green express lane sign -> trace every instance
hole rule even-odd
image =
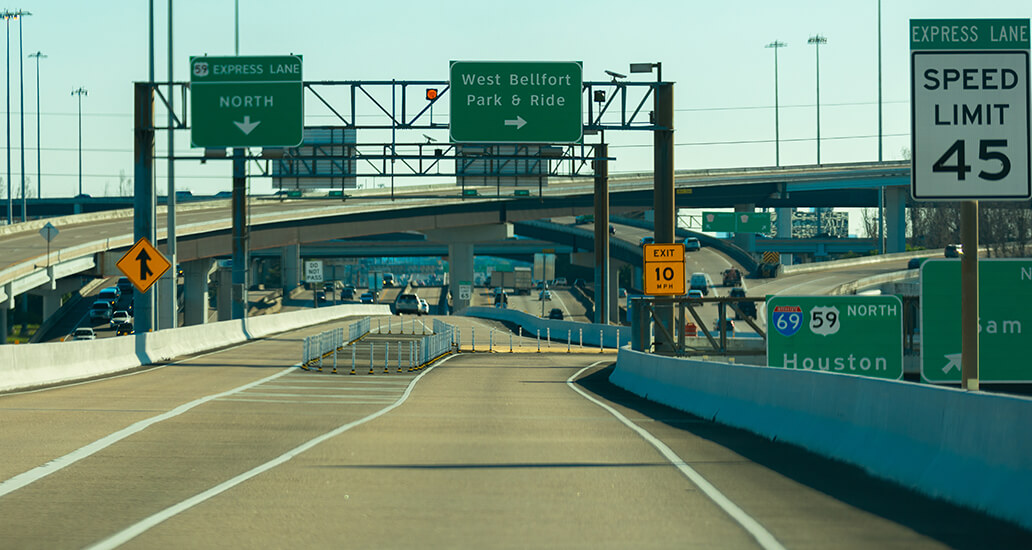
[[[191,140],[194,147],[291,147],[300,145],[303,135],[303,103],[302,62],[300,56],[276,56],[191,57]]]
[[[578,62],[504,62],[452,61],[450,67],[450,140],[457,143],[574,143],[582,140],[582,65]]]
[[[1032,259],[979,259],[979,379],[983,382],[1009,382],[1026,383],[1032,380],[1032,365],[1028,358],[1032,349]],[[935,383],[959,383],[961,376],[961,329],[960,260],[937,260],[923,262],[921,268],[921,370],[924,381]],[[1025,325],[1030,327],[1030,332],[1024,332]]]
[[[772,296],[767,301],[768,365],[775,367],[835,372],[887,379],[901,379],[903,374],[902,302],[895,296]]]

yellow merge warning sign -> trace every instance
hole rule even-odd
[[[685,261],[684,248],[683,244],[645,244],[643,250],[643,261],[644,265],[643,274],[644,282],[643,287],[645,295],[682,295],[686,294]]]

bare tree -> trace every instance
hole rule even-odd
[[[132,196],[132,186],[133,178],[127,177],[124,169],[121,169],[119,173],[119,187],[118,191],[120,196]]]

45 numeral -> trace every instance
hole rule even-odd
[[[996,181],[1005,178],[1011,170],[1011,161],[1003,152],[990,149],[999,148],[1006,148],[1007,140],[1000,139],[992,140],[987,139],[979,141],[979,160],[988,161],[999,161],[1000,169],[994,173],[982,170],[977,173],[979,178],[990,181]],[[933,165],[932,172],[956,172],[958,182],[965,180],[967,174],[973,170],[972,166],[967,164],[965,160],[965,140],[956,140]],[[956,162],[951,164],[951,159],[956,157]]]

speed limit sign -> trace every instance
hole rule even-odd
[[[960,19],[956,20],[911,20],[912,195],[916,200],[1026,200],[1032,195],[1032,174],[1030,170],[1029,118],[1029,19]]]
[[[645,244],[643,251],[643,275],[644,281],[643,287],[645,295],[682,295],[686,293],[684,244],[679,243],[675,244]]]

